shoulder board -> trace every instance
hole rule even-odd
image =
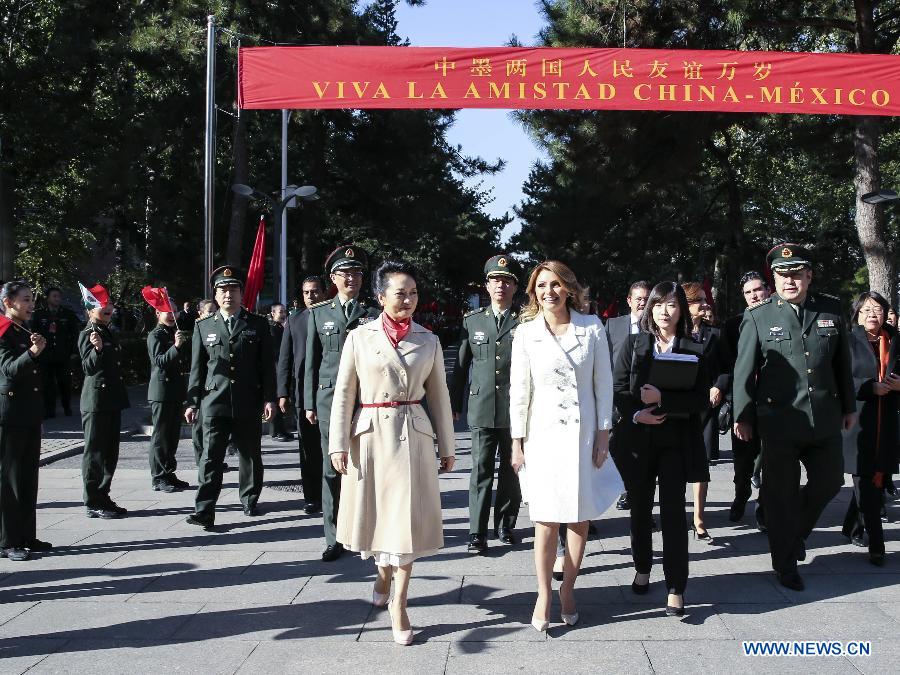
[[[332,302],[332,299],[329,299],[322,301],[313,305],[308,308],[310,310],[323,306]]]
[[[816,294],[821,298],[837,302],[840,302],[840,298],[837,296],[829,294],[821,293]]]
[[[476,309],[464,314],[464,319],[474,315],[483,310],[479,309]]]
[[[212,315],[206,317],[202,319],[200,319],[195,323],[199,324],[211,321],[213,321],[218,314],[218,311]]]
[[[746,308],[751,312],[756,310],[771,303],[772,301],[771,297],[751,307]]]

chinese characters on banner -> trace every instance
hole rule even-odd
[[[581,109],[692,111],[874,115],[900,115],[900,56],[890,55],[626,49],[365,47],[258,47],[239,50],[239,106],[246,109],[423,108]]]

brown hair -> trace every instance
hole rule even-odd
[[[528,300],[527,306],[520,313],[521,320],[525,321],[535,318],[541,311],[541,307],[537,298],[536,287],[537,278],[542,270],[547,270],[559,277],[567,294],[566,305],[570,311],[580,312],[586,301],[586,291],[579,283],[573,271],[561,261],[550,260],[539,263],[532,271],[529,277],[526,289]]]
[[[704,293],[704,288],[700,282],[692,281],[690,282],[684,282],[680,285],[684,291],[686,298],[689,303],[699,301],[701,293]]]

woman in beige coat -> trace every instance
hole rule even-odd
[[[343,349],[332,408],[329,452],[334,469],[343,474],[336,537],[346,548],[375,559],[378,574],[373,591],[373,605],[389,607],[394,640],[400,644],[411,644],[413,636],[406,610],[408,588],[414,559],[436,552],[444,543],[438,473],[451,471],[454,464],[454,434],[450,401],[445,377],[443,352],[436,336],[411,320],[418,299],[414,269],[405,263],[387,261],[374,274],[374,286],[383,311],[379,317],[351,332]],[[393,601],[387,603],[392,579],[395,583]],[[427,397],[431,421],[420,403]],[[439,464],[434,452],[437,440]]]

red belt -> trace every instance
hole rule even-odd
[[[416,400],[414,401],[393,401],[374,403],[365,403],[361,404],[361,408],[397,408],[403,406],[407,406],[421,403],[421,400]]]

